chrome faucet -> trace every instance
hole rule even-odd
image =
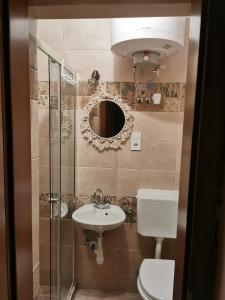
[[[93,201],[96,205],[96,207],[100,209],[104,209],[109,208],[109,203],[106,196],[104,196],[101,190],[101,189],[98,188],[95,192],[92,197]]]

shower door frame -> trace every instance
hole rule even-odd
[[[65,70],[72,74],[75,79],[75,72],[69,65],[64,65],[64,61],[61,61],[57,54],[42,41],[36,39],[37,44],[37,48],[45,54],[48,58],[48,75],[49,85],[48,89],[49,93],[49,165],[50,183],[49,187],[50,195],[49,199],[50,211],[50,274],[50,299],[55,298],[55,296],[52,291],[53,284],[52,275],[52,249],[52,234],[53,228],[52,219],[54,212],[54,205],[61,204],[62,199],[61,184],[61,159],[62,151],[61,146],[62,140],[61,133],[62,127],[61,129],[62,106],[61,108],[62,96],[62,80],[64,80],[62,76],[64,71]],[[52,158],[51,131],[51,117],[52,119],[51,110],[51,78],[52,80],[51,66],[55,62],[59,68],[59,86],[57,89],[57,94],[58,102],[57,100],[59,122],[58,125],[58,142],[60,142],[58,156],[59,154],[59,189],[57,203],[55,198],[52,202],[51,196],[52,192]],[[61,214],[61,206],[59,206],[58,211],[57,225],[57,230],[58,234],[57,239],[57,247],[58,245],[57,254],[57,295],[58,299],[61,299],[61,250],[61,246],[60,242],[61,238],[61,218],[59,217]],[[75,288],[76,283],[74,279],[74,270],[73,272],[73,278],[70,289],[68,292],[67,299],[69,300],[68,296],[69,297],[73,295]],[[74,166],[74,175],[75,173],[75,164]],[[73,250],[73,256],[74,254],[74,248]]]

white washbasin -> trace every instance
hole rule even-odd
[[[97,208],[95,204],[88,204],[81,207],[75,211],[72,215],[73,220],[80,224],[86,229],[95,231],[99,233],[116,228],[123,224],[125,220],[126,216],[124,212],[119,206],[115,205],[109,205],[109,208],[101,209]]]

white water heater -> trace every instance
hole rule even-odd
[[[112,19],[112,32],[111,51],[115,54],[125,57],[129,57],[134,59],[134,65],[143,62],[149,62],[153,64],[157,64],[159,59],[168,56],[172,55],[179,51],[184,45],[185,27],[186,21],[185,17],[152,17],[148,18],[126,18]]]

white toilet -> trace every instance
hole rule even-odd
[[[175,261],[171,260],[165,260],[161,259],[161,251],[162,243],[164,238],[176,238],[177,228],[178,202],[179,192],[172,190],[163,190],[139,189],[137,195],[137,230],[140,235],[148,237],[155,237],[156,241],[155,259],[144,259],[141,265],[137,282],[138,289],[141,296],[144,300],[173,300],[173,287],[174,279]]]

